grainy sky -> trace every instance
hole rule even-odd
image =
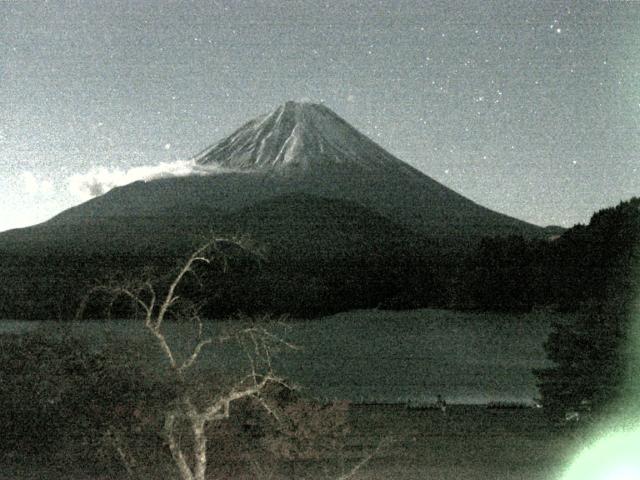
[[[0,194],[0,230],[41,221],[107,187],[165,170],[181,173],[187,166],[182,162],[258,114],[269,112],[288,99],[323,102],[392,153],[455,190],[485,206],[534,223],[570,225],[587,221],[593,211],[640,194],[640,2],[636,1],[389,1],[125,1],[0,1]]]

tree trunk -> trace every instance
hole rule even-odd
[[[205,421],[202,419],[192,419],[192,427],[194,438],[194,463],[195,461],[194,470],[195,473],[194,480],[205,480],[206,469],[207,465],[207,455],[206,448]]]
[[[175,463],[178,468],[181,480],[195,480],[194,476],[185,458],[180,446],[173,433],[173,428],[175,421],[175,414],[169,413],[166,418],[165,429],[166,438],[173,458]]]

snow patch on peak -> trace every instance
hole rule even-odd
[[[285,141],[280,151],[274,160],[274,164],[277,164],[281,162],[287,164],[295,161],[297,151],[301,150],[303,144],[301,128],[299,124],[295,124],[289,136]]]
[[[227,168],[240,169],[273,169],[287,171],[290,165],[307,169],[322,165],[353,164],[371,170],[375,165],[382,166],[404,164],[352,127],[344,120],[324,105],[304,102],[288,101],[272,112],[252,120],[218,143],[194,157],[195,162],[202,165],[217,164]]]

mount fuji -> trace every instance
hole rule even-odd
[[[323,105],[288,102],[270,113],[250,121],[226,138],[192,158],[194,174],[135,182],[112,190],[68,210],[39,225],[0,234],[0,274],[14,280],[0,285],[0,318],[47,318],[64,301],[70,315],[79,296],[96,280],[124,271],[128,276],[144,267],[170,268],[205,235],[249,235],[268,250],[266,263],[259,271],[248,267],[209,287],[225,293],[217,297],[216,306],[227,312],[260,310],[305,316],[382,305],[442,305],[447,301],[435,298],[448,289],[463,253],[483,237],[517,234],[536,239],[548,236],[545,229],[484,208],[434,180],[390,154]]]
[[[517,234],[532,237],[544,236],[544,229],[485,208],[460,195],[403,162],[363,135],[327,107],[319,104],[288,102],[273,112],[250,121],[226,138],[197,155],[192,161],[206,173],[208,167],[217,167],[217,174],[158,179],[126,185],[64,212],[50,221],[48,225],[95,223],[99,218],[180,217],[198,217],[212,212],[228,213],[287,194],[302,194],[353,202],[414,230],[432,237],[447,238],[452,242],[465,237]]]

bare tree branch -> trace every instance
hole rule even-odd
[[[270,407],[266,401],[265,402],[264,398],[259,395],[255,397],[258,402],[265,410],[269,414],[278,422],[281,423],[281,419],[280,417],[274,409]]]
[[[163,333],[157,328],[151,326],[147,328],[156,339],[160,347],[168,361],[172,369],[177,370],[178,366],[174,356],[173,352],[168,344],[166,339]]]
[[[116,452],[127,473],[129,478],[134,479],[135,475],[136,461],[131,455],[126,452],[123,443],[120,432],[119,432],[111,427],[109,427],[104,436],[105,440]]]
[[[199,356],[201,351],[205,346],[213,343],[213,339],[209,338],[199,342],[195,347],[190,357],[183,362],[178,369],[178,372],[181,373],[188,369],[195,363]]]
[[[221,397],[213,403],[204,411],[204,415],[207,420],[213,420],[223,418],[228,418],[229,414],[229,408],[232,403],[245,398],[254,397],[267,387],[271,383],[283,385],[288,385],[283,379],[270,372],[262,377],[259,382],[254,382],[248,385],[244,385],[247,379],[254,379],[253,375],[249,375],[245,377],[232,388],[228,393]]]
[[[377,456],[381,449],[386,446],[390,443],[388,439],[384,439],[380,441],[375,450],[370,453],[364,457],[357,463],[347,472],[337,478],[336,480],[346,480],[350,479],[356,475],[360,469],[361,469],[367,464],[376,456]]]

